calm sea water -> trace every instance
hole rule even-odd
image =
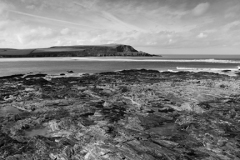
[[[165,70],[177,70],[177,68],[198,68],[221,69],[237,69],[238,66],[240,66],[240,56],[236,55],[186,55],[163,55],[163,57],[153,57],[149,58],[145,57],[106,57],[98,58],[94,57],[90,58],[83,57],[85,58],[0,58],[0,76],[3,76],[17,74],[24,74],[32,72],[37,73],[41,72],[42,73],[55,74],[64,73],[69,70],[73,71],[77,73],[93,73],[100,72],[121,70],[126,69],[137,69],[144,68],[148,69]]]

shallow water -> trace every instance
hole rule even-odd
[[[42,128],[34,129],[30,131],[26,131],[25,134],[26,136],[30,137],[39,136],[43,136],[47,137],[48,135],[48,130],[45,126],[45,128]]]
[[[0,108],[0,115],[1,117],[6,116],[10,114],[17,114],[22,112],[18,109],[12,106],[8,106]]]
[[[236,69],[240,64],[240,60],[236,57],[237,58],[232,57],[223,59],[204,59],[204,57],[200,59],[188,58],[180,58],[165,56],[167,57],[92,57],[74,58],[70,57],[50,58],[0,58],[0,76],[4,76],[16,74],[26,74],[31,72],[35,73],[39,73],[56,74],[65,73],[70,70],[76,73],[93,73],[109,71],[113,71],[127,69],[139,69],[146,68],[144,69],[167,70],[177,70],[177,67],[184,68],[207,68]]]

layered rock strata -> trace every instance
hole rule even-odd
[[[187,72],[170,73],[144,69],[142,70],[127,70],[116,72],[108,72],[90,75],[86,74],[80,77],[61,77],[55,78],[44,74],[27,76],[19,75],[4,77],[0,78],[0,159],[5,160],[94,160],[160,160],[167,160],[220,159],[225,160],[240,159],[240,107],[239,77],[233,77],[212,73],[201,72],[197,73]]]

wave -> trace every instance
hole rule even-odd
[[[29,62],[33,62],[48,61],[72,61],[72,59],[68,57],[32,57],[30,58],[0,58],[0,62],[26,62],[24,61]]]
[[[202,71],[207,71],[205,70],[214,71],[219,71],[228,70],[235,71],[239,70],[238,66],[237,68],[197,68],[183,67],[176,67],[177,70],[187,70]]]
[[[117,61],[134,62],[197,62],[214,63],[227,63],[240,64],[240,61],[229,60],[225,60],[209,59],[196,59],[188,60],[186,59],[182,60],[178,59],[180,60],[172,59],[131,59],[115,58],[95,58],[89,57],[91,58],[72,58],[73,60],[82,61],[82,60],[87,61]]]
[[[103,61],[122,62],[181,62],[193,62],[212,63],[220,63],[225,64],[229,63],[236,64],[240,64],[240,60],[227,60],[209,59],[147,59],[149,58],[143,59],[138,59],[138,57],[132,58],[123,58],[115,57],[117,58],[101,57],[43,57],[39,58],[0,58],[0,62],[12,62],[17,61],[15,62],[22,61]]]

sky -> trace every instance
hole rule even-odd
[[[240,54],[240,0],[0,0],[0,48],[40,48],[53,46],[109,44],[113,43],[131,45],[137,49],[155,54]]]

